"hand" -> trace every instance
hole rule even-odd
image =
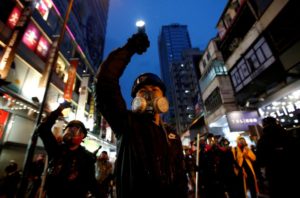
[[[244,157],[247,157],[248,155],[249,149],[250,148],[246,147],[243,149],[243,153]]]
[[[65,101],[62,103],[61,102],[58,108],[59,109],[62,111],[63,110],[67,108],[70,108],[71,106],[71,102]]]
[[[135,53],[139,54],[139,55],[145,52],[150,45],[150,41],[149,43],[148,37],[146,33],[144,33],[140,32],[133,35],[132,36],[132,37],[128,39],[128,41],[126,45],[129,49]]]

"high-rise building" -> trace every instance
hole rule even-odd
[[[164,25],[162,27],[158,42],[159,48],[160,65],[162,78],[168,89],[166,94],[170,103],[170,111],[165,115],[164,119],[168,122],[174,125],[179,133],[185,130],[194,117],[193,104],[194,95],[190,90],[194,91],[197,86],[196,74],[193,63],[193,52],[197,51],[198,55],[200,55],[200,51],[195,49],[191,50],[191,44],[187,26],[178,24]],[[189,54],[186,50],[190,49]]]
[[[196,75],[195,68],[198,64],[198,62],[201,56],[201,51],[197,48],[192,48],[182,51],[182,61],[175,63],[177,62],[172,63],[171,72],[173,84],[173,94],[175,118],[177,131],[181,132],[185,131],[197,116],[201,112],[197,112],[196,107],[199,102],[198,98],[198,94],[200,91]]]

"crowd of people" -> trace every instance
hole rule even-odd
[[[162,80],[156,75],[152,73],[143,73],[135,79],[131,92],[132,100],[132,109],[128,111],[121,92],[119,80],[134,54],[143,54],[150,45],[147,35],[143,32],[139,32],[128,39],[126,44],[110,53],[108,57],[99,68],[96,76],[95,89],[96,93],[95,98],[97,110],[103,115],[111,127],[117,139],[117,159],[113,165],[109,160],[108,153],[103,150],[99,156],[86,150],[81,144],[87,134],[87,129],[81,121],[73,120],[68,123],[63,131],[61,138],[57,138],[51,130],[57,119],[62,115],[62,111],[68,106],[62,105],[53,111],[39,124],[37,131],[43,142],[47,157],[47,164],[44,157],[37,159],[32,177],[32,189],[30,197],[34,197],[42,186],[43,195],[48,198],[56,198],[65,197],[82,198],[89,197],[100,198],[113,197],[112,189],[116,188],[116,197],[142,197],[146,198],[161,197],[186,198],[198,191],[200,198],[258,198],[263,192],[267,192],[270,198],[285,197],[291,197],[296,191],[298,182],[290,182],[294,179],[299,179],[298,163],[294,159],[299,149],[299,144],[288,136],[284,128],[279,125],[275,118],[270,117],[263,119],[263,134],[259,139],[255,147],[249,146],[242,135],[237,138],[236,146],[230,146],[228,139],[217,137],[211,134],[201,138],[198,151],[191,148],[184,151],[180,137],[172,127],[162,121],[161,114],[168,112],[168,101],[166,97],[166,88]],[[15,192],[21,175],[16,165],[12,163],[7,168],[5,182],[10,182],[6,197],[15,197],[8,192]],[[41,175],[45,166],[48,169],[44,185],[42,185]],[[199,153],[198,161],[197,163],[195,153]],[[267,190],[263,187],[267,186]]]
[[[266,197],[273,198],[292,197],[299,192],[296,191],[300,183],[298,179],[300,175],[299,164],[295,159],[299,152],[300,143],[298,138],[294,137],[290,134],[272,117],[267,117],[262,120],[263,129],[262,135],[257,142],[251,141],[251,145],[248,145],[245,137],[239,135],[236,141],[236,146],[231,146],[226,138],[209,134],[201,138],[199,142],[199,160],[197,164],[196,160],[197,150],[191,146],[185,150],[185,162],[189,180],[190,187],[190,192],[193,196],[197,189],[199,197],[204,198],[250,198]],[[198,187],[194,182],[198,179]],[[198,173],[198,178],[196,178],[196,173]]]

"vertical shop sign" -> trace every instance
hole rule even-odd
[[[56,55],[58,50],[58,46],[59,36],[56,36],[52,44],[49,52],[47,61],[41,78],[39,83],[39,87],[41,88],[45,88],[49,75],[50,70],[53,63],[56,59]]]
[[[21,15],[21,9],[17,7],[15,7],[11,13],[8,19],[6,24],[11,28],[9,29],[14,29],[17,24],[18,21]]]
[[[16,25],[11,37],[8,42],[7,46],[5,47],[2,55],[0,58],[0,78],[2,79],[6,79],[12,63],[14,59],[16,50],[18,45],[22,38],[25,31],[25,29],[30,19],[31,14],[33,9],[30,2],[28,2],[28,5],[24,7],[23,11]]]
[[[4,131],[4,127],[5,128],[9,113],[6,111],[0,109],[0,140],[2,140]]]
[[[83,74],[80,88],[79,93],[78,108],[76,114],[76,119],[83,120],[84,118],[85,106],[87,101],[88,93],[88,84],[90,75],[88,74]]]
[[[40,38],[40,33],[38,29],[33,23],[29,23],[22,38],[22,42],[30,49],[33,51],[35,51],[36,48],[39,40]]]
[[[64,90],[64,99],[67,101],[71,101],[72,97],[73,88],[76,77],[76,71],[78,63],[79,60],[77,59],[73,59],[71,60],[70,61],[70,67],[68,73],[68,79],[65,85]]]

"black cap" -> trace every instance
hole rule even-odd
[[[87,128],[86,130],[85,126],[81,121],[77,120],[73,120],[71,121],[67,124],[66,128],[71,127],[79,127],[81,130],[85,135],[86,138],[87,132]]]
[[[151,85],[158,86],[162,91],[165,96],[166,89],[165,85],[161,79],[156,75],[152,73],[146,73],[139,75],[134,82],[131,93],[132,98],[133,96],[134,98],[139,89],[146,85]]]

